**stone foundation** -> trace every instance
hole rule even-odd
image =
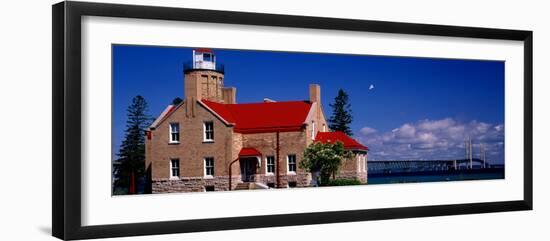
[[[229,181],[228,176],[217,176],[212,178],[196,177],[182,177],[178,179],[153,179],[151,183],[152,187],[152,193],[170,193],[193,192],[202,192],[206,191],[207,187],[209,188],[213,187],[214,191],[229,191]],[[311,186],[311,174],[307,173],[299,173],[295,175],[280,175],[280,184],[282,188],[289,187],[289,183],[294,182],[296,183],[296,187],[307,187]],[[277,181],[275,175],[256,174],[254,177],[254,182],[262,183],[267,186],[271,184],[276,186]],[[238,183],[242,183],[241,175],[237,176],[233,176],[231,186],[232,186],[231,190],[235,189]]]
[[[295,182],[296,183],[296,187],[307,187],[311,186],[311,174],[309,173],[298,173],[294,175],[287,175],[289,174],[281,175],[279,177],[280,185],[282,188],[289,187],[289,183],[291,182]],[[271,175],[257,174],[256,177],[256,181],[264,184],[267,185],[271,183],[275,185],[277,184],[276,175]]]
[[[217,176],[212,178],[196,177],[182,177],[178,179],[152,179],[152,193],[170,193],[193,192],[202,192],[206,191],[207,187],[213,187],[215,191],[225,191],[229,190],[229,181],[228,176]],[[239,176],[233,176],[231,185],[233,190],[238,183],[242,183],[240,174]]]
[[[346,171],[340,171],[336,176],[337,179],[356,179],[360,181],[361,183],[366,184],[367,182],[367,172]]]

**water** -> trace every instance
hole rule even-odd
[[[435,182],[448,181],[480,180],[500,179],[504,179],[504,168],[493,168],[489,169],[467,170],[445,172],[414,173],[400,173],[384,174],[368,175],[368,184],[380,184],[403,183]]]

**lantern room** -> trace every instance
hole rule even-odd
[[[208,49],[200,48],[202,49],[197,49],[193,50],[193,69],[203,69],[216,70],[216,58],[212,50]]]

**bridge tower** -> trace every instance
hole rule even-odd
[[[473,164],[472,155],[473,157],[472,148],[472,141],[470,136],[469,141],[469,159],[470,169],[473,169]]]

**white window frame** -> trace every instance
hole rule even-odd
[[[287,163],[287,174],[296,174],[297,166],[297,156],[294,154],[288,154],[286,159]],[[294,171],[290,171],[290,156],[294,156],[294,163],[295,169]]]
[[[208,178],[213,178],[213,177],[215,174],[215,168],[214,170],[215,164],[214,165],[215,160],[214,157],[205,157],[203,162],[204,164],[204,176]],[[210,166],[207,165],[207,159],[211,159],[212,161],[212,165]],[[207,174],[207,169],[211,167],[212,169],[212,174]]]
[[[364,154],[363,157],[363,163],[362,161],[363,167],[363,171],[366,172],[367,170],[367,164],[368,152]]]
[[[212,59],[212,54],[210,53],[203,53],[203,61],[213,62]],[[209,60],[206,60],[206,57],[207,55]]]
[[[180,131],[180,126],[178,122],[173,122],[169,123],[169,143],[180,143],[181,138]],[[172,135],[173,134],[174,134],[177,133],[178,139],[177,141],[173,140]],[[177,125],[177,132],[174,132],[173,127],[173,125]]]
[[[357,164],[356,166],[357,172],[361,172],[361,168],[362,154],[358,153],[357,152],[356,157]]]
[[[170,179],[179,179],[181,174],[180,169],[180,162],[179,158],[170,158],[170,162],[169,167],[170,167],[169,171],[170,175]],[[178,162],[177,163],[177,174],[179,175],[175,176],[173,175],[173,171],[175,167],[174,166],[174,161]]]
[[[316,127],[315,123],[316,125],[315,121],[312,121],[311,130],[311,139],[314,140],[315,140],[315,125]]]
[[[214,142],[215,135],[214,130],[214,122],[212,121],[204,121],[203,124],[203,142]],[[212,135],[212,139],[207,139],[207,124],[211,124],[212,129],[211,130]]]
[[[268,176],[274,175],[276,162],[275,161],[275,156],[266,156],[265,161],[266,159],[266,166],[265,171],[266,175],[270,175]],[[273,172],[269,172],[268,169],[269,171],[269,165],[268,158],[271,158],[269,157],[273,158]]]

